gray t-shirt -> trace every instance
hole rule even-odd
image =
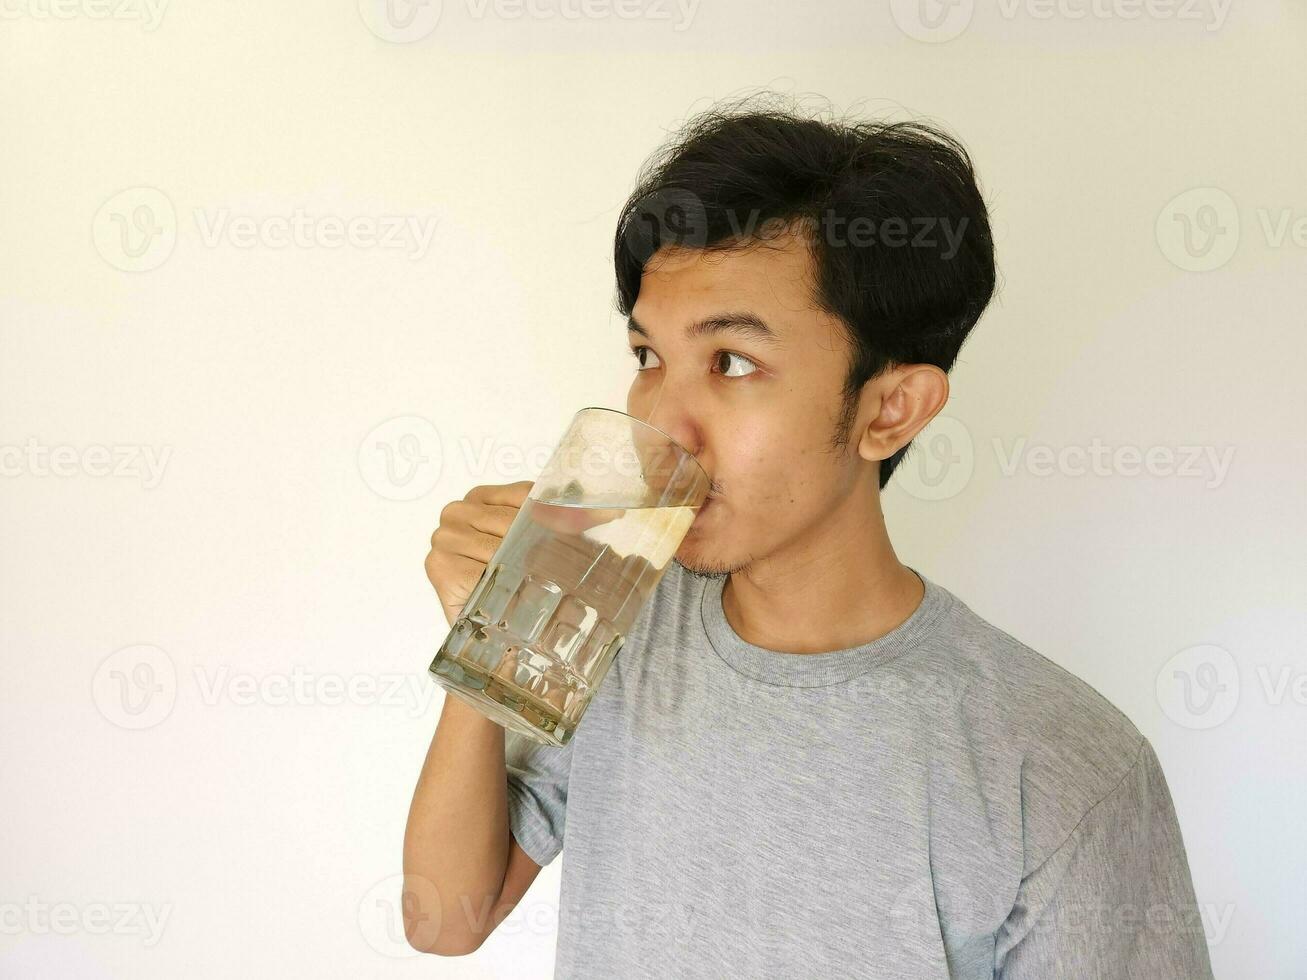
[[[1211,978],[1209,956],[1173,803],[1153,747],[1125,716],[1089,685],[979,617],[955,595],[923,576],[925,600],[895,631],[861,646],[817,654],[783,654],[742,641],[722,612],[722,579],[696,578],[673,561],[637,620],[567,747],[554,749],[510,733],[506,743],[511,831],[527,854],[543,866],[563,851],[556,976],[568,980],[629,978],[828,977],[1180,980]]]

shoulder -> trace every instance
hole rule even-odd
[[[1037,863],[1066,839],[1086,813],[1110,795],[1145,757],[1145,737],[1126,715],[1086,681],[974,612],[965,602],[953,595],[949,611],[948,644],[963,662],[956,666],[968,678],[961,699],[965,715],[1011,749],[1011,778],[1018,786],[1028,855]]]

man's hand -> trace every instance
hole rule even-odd
[[[431,539],[431,549],[425,560],[427,576],[436,590],[450,625],[455,621],[534,486],[532,480],[503,485],[479,485],[471,489],[463,499],[449,503],[442,510],[439,524]],[[592,508],[546,504],[534,501],[531,514],[532,521],[539,526],[563,535],[577,535],[590,528],[622,517],[627,511],[622,508]]]
[[[463,499],[450,502],[441,511],[439,525],[431,537],[431,548],[425,560],[426,574],[437,593],[449,624],[453,624],[517,515],[534,482],[526,480],[504,485],[478,485],[469,490]]]

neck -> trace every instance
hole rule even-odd
[[[815,528],[809,528],[780,550],[730,575],[722,590],[722,606],[728,622],[743,640],[768,649],[800,654],[840,650],[868,643],[891,632],[913,614],[925,596],[921,579],[897,558],[887,533],[878,493],[872,492],[870,504],[866,494],[850,494],[831,517]]]

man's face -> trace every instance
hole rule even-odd
[[[686,568],[699,574],[727,574],[774,553],[834,512],[837,502],[853,492],[859,477],[875,486],[875,464],[862,459],[849,445],[834,445],[843,403],[841,392],[850,357],[849,343],[837,319],[816,309],[812,299],[810,252],[801,240],[788,235],[742,250],[719,252],[664,248],[646,266],[627,339],[638,359],[627,402],[627,412],[662,429],[693,453],[713,480],[715,496],[703,507],[674,558]]]

